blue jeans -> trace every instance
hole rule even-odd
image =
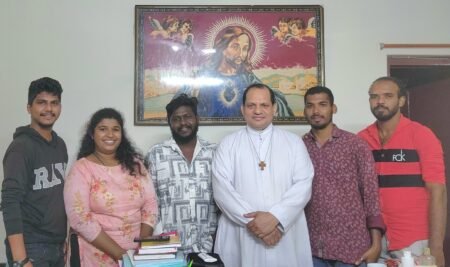
[[[357,265],[344,263],[336,260],[328,260],[315,257],[313,257],[313,266],[316,267],[356,267],[356,266]],[[365,263],[361,263],[361,264],[357,266],[358,267],[366,267],[366,265]]]
[[[32,262],[34,267],[65,267],[64,252],[63,243],[32,243],[30,244],[25,244],[26,252],[28,256]],[[13,259],[12,258],[12,253],[8,242],[6,239],[5,243],[7,260],[8,260],[8,266],[12,266]]]

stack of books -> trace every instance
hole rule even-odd
[[[140,267],[172,267],[185,266],[185,262],[183,253],[178,251],[178,248],[181,247],[180,237],[175,233],[169,234],[164,234],[156,236],[152,236],[147,238],[143,238],[135,241],[141,242],[139,247],[134,253],[133,251],[129,252],[129,256],[132,261],[133,266]]]

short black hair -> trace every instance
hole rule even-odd
[[[196,97],[191,97],[184,93],[179,95],[174,98],[166,105],[167,117],[168,122],[170,123],[170,118],[176,109],[177,109],[182,106],[187,106],[191,108],[193,113],[197,118],[197,109],[198,101]]]
[[[330,101],[330,104],[333,105],[334,103],[334,96],[331,90],[328,88],[324,86],[314,86],[316,87],[312,87],[307,90],[304,96],[304,102],[306,105],[307,97],[307,96],[323,93],[327,94],[328,97]]]
[[[243,94],[243,105],[245,105],[247,94],[249,90],[254,88],[261,89],[266,89],[269,91],[270,95],[271,103],[274,104],[275,104],[275,95],[272,89],[268,86],[264,84],[260,83],[256,83],[252,84],[249,84],[251,85],[247,86]]]
[[[382,81],[389,81],[395,84],[399,89],[399,96],[406,96],[407,94],[406,86],[404,82],[396,77],[383,76],[378,78],[371,84],[370,89],[376,83]]]
[[[62,89],[61,84],[56,80],[48,77],[45,77],[38,79],[31,82],[29,87],[28,94],[28,105],[32,105],[32,103],[36,97],[36,96],[42,92],[47,92],[58,97],[60,101],[61,99]]]

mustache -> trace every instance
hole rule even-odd
[[[320,115],[312,115],[310,118],[313,120],[317,118],[324,118],[324,116]]]
[[[48,115],[55,116],[55,113],[51,112],[46,112],[44,113],[40,113],[41,116],[47,116]]]
[[[324,116],[320,115],[313,115],[310,117],[314,118],[318,117],[322,118]]]
[[[388,108],[384,106],[380,105],[378,105],[373,108],[375,110],[380,109],[384,109],[388,110]]]
[[[194,128],[191,126],[179,126],[181,127],[177,127],[177,129],[178,131],[183,129],[184,128],[191,130]]]

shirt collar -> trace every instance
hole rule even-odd
[[[194,150],[194,157],[204,149],[215,148],[215,144],[209,142],[205,140],[198,136],[197,135],[197,140],[195,149]],[[163,142],[163,146],[168,147],[173,151],[179,153],[181,156],[182,154],[181,150],[179,147],[175,140],[174,140],[172,136],[171,138]]]
[[[334,124],[333,125],[332,134],[329,140],[332,140],[341,137],[343,133],[344,132],[340,129]],[[307,133],[305,135],[306,137],[311,139],[315,141],[316,140],[311,128],[311,130]]]
[[[394,134],[402,129],[411,123],[411,120],[406,117],[403,116],[403,114],[400,114],[400,118],[399,123],[398,123],[394,132]],[[374,122],[374,123],[367,128],[370,136],[376,140],[378,140],[379,143],[381,143],[379,139],[378,128],[377,121]]]
[[[259,131],[252,128],[248,125],[246,126],[247,132],[251,135],[266,136],[270,135],[270,134],[273,130],[273,125],[272,123],[264,129]]]
[[[178,145],[172,136],[171,138],[165,141],[164,144],[165,146],[169,147],[174,151],[181,151]],[[201,142],[199,137],[197,136],[196,148],[195,148],[197,151],[197,147],[202,146],[203,146],[202,142]]]

